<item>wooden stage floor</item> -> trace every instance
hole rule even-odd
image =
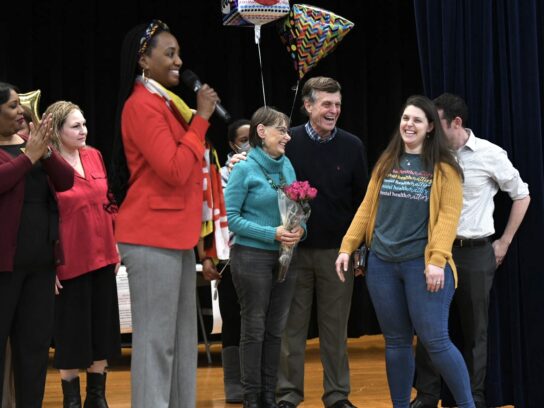
[[[349,399],[359,408],[391,408],[385,371],[384,350],[384,344],[382,335],[367,336],[357,339],[349,339],[349,354],[352,391]],[[197,375],[197,408],[232,408],[241,407],[241,404],[228,404],[224,402],[222,370],[221,365],[221,344],[212,344],[212,365],[208,365],[206,358],[204,347],[199,345],[199,359]],[[108,374],[107,393],[108,401],[110,408],[130,408],[130,349],[123,349],[123,357],[113,363]],[[317,340],[308,341],[305,371],[305,387],[306,399],[300,408],[319,408],[324,406],[321,401],[322,387],[322,369],[319,354],[319,344]],[[50,367],[47,379],[44,408],[57,408],[62,406],[62,395],[59,376],[56,370]],[[85,390],[85,376],[81,375],[81,388]]]

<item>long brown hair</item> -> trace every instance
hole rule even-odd
[[[401,117],[406,107],[411,106],[417,107],[423,111],[428,121],[429,125],[434,124],[433,128],[424,140],[421,156],[425,167],[433,170],[437,163],[446,163],[452,166],[462,178],[464,173],[456,160],[455,155],[449,147],[441,125],[437,110],[432,101],[427,97],[420,95],[413,95],[408,98],[401,110]],[[377,161],[374,172],[380,178],[384,178],[395,167],[399,167],[399,160],[404,151],[404,143],[401,136],[399,127],[397,127],[388,145]]]

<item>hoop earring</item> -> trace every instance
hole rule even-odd
[[[145,69],[142,69],[142,73],[141,75],[144,82],[147,83],[148,81],[148,79],[145,74]]]

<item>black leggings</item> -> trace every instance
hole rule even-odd
[[[54,310],[54,297],[55,270],[53,266],[33,270],[17,268],[11,272],[0,272],[0,368],[0,384],[3,384],[6,342],[9,335],[11,341],[16,397],[16,405],[28,408],[40,408],[43,400],[49,353],[52,335]],[[2,390],[0,386],[0,401],[2,398]]]
[[[219,297],[219,305],[223,323],[222,328],[222,344],[223,348],[231,346],[239,346],[240,340],[240,327],[241,323],[240,314],[240,307],[237,294],[233,284],[229,265],[228,264],[222,274],[221,282],[218,287]]]

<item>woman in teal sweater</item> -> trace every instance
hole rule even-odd
[[[241,313],[241,328],[240,355],[245,408],[276,408],[275,393],[281,339],[294,289],[295,276],[289,273],[285,282],[277,283],[277,269],[280,244],[295,245],[300,239],[304,231],[300,226],[288,232],[281,224],[277,193],[278,188],[295,181],[295,172],[285,153],[285,146],[291,138],[288,133],[289,120],[286,115],[267,106],[257,110],[251,119],[249,140],[252,147],[247,160],[237,164],[230,175],[225,195],[229,228],[234,234],[234,245],[231,251],[231,269],[233,281],[239,298]]]

